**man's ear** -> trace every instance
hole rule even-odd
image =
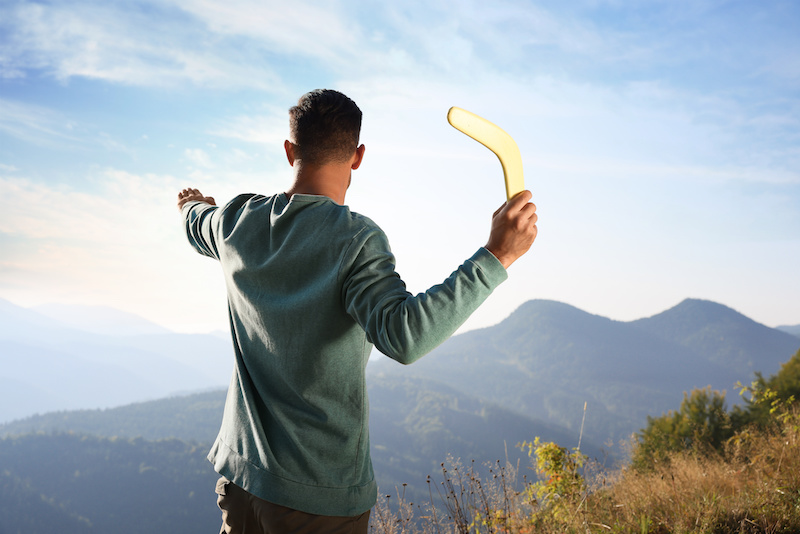
[[[293,166],[296,159],[294,151],[295,151],[295,145],[288,140],[284,140],[284,146],[288,162],[289,162],[290,166]]]
[[[354,155],[351,165],[351,169],[353,170],[357,169],[362,163],[365,151],[365,145],[361,144],[357,149]]]

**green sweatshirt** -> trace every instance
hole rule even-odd
[[[482,247],[442,283],[416,296],[411,295],[395,271],[395,262],[385,235],[374,222],[323,196],[278,194],[273,196],[241,195],[221,208],[198,202],[187,203],[182,210],[189,241],[200,253],[220,260],[226,282],[235,364],[219,435],[208,457],[216,471],[249,492],[272,503],[317,515],[356,516],[370,509],[376,503],[377,491],[370,457],[365,369],[373,344],[384,354],[404,364],[412,363],[447,339],[507,276],[505,269],[492,254]]]

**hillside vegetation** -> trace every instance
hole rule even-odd
[[[514,448],[514,444],[535,435],[563,443],[576,443],[577,437],[562,428],[526,417],[486,401],[425,380],[413,380],[375,375],[371,377],[368,390],[371,402],[371,452],[379,486],[389,491],[406,483],[406,494],[418,501],[427,495],[426,477],[436,470],[448,453],[463,458],[520,460],[524,453]],[[218,433],[225,397],[224,389],[203,393],[140,403],[111,409],[55,412],[31,417],[5,425],[0,425],[0,436],[22,436],[28,434],[43,434],[40,439],[60,440],[59,434],[77,434],[128,439],[139,437],[149,440],[177,439],[206,452]],[[587,452],[596,456],[601,454],[600,448],[587,442],[583,445]],[[28,453],[33,463],[44,449],[32,449]],[[25,474],[13,467],[7,467],[11,472],[21,476]],[[202,487],[194,490],[198,492],[209,489]]]
[[[218,477],[206,459],[207,448],[194,446],[178,440],[148,441],[140,438],[122,439],[70,434],[29,434],[0,439],[0,515],[5,519],[0,531],[5,534],[92,533],[134,534],[151,529],[170,533],[215,532],[219,527],[219,513],[215,506],[214,484]]]
[[[390,510],[385,499],[375,512],[373,532],[546,533],[633,532],[644,534],[673,534],[800,533],[800,351],[768,380],[757,374],[753,384],[742,388],[747,400],[746,405],[727,411],[723,394],[709,390],[696,390],[687,395],[679,409],[651,419],[632,444],[632,463],[612,472],[596,468],[581,452],[538,440],[520,444],[530,455],[539,480],[526,480],[510,465],[497,465],[490,479],[483,479],[461,465],[444,466],[433,497],[423,506],[402,502],[397,513]]]

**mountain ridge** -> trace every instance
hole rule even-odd
[[[456,389],[471,392],[503,406],[575,428],[581,423],[584,402],[588,403],[586,433],[596,442],[624,439],[644,426],[648,415],[658,415],[679,405],[684,392],[708,386],[730,392],[737,381],[749,383],[755,370],[771,375],[800,347],[800,339],[757,323],[725,306],[689,298],[648,322],[649,318],[625,322],[594,315],[567,304],[548,300],[532,300],[523,304],[503,321],[493,326],[455,336],[415,364],[403,369],[382,362],[383,367],[401,375],[436,380]],[[677,335],[672,340],[660,326],[664,318],[689,315],[688,325],[700,320],[700,332],[724,332],[732,324],[745,330],[736,336],[695,336]],[[753,347],[770,349],[756,358]],[[739,347],[750,334],[758,339]],[[737,402],[736,396],[728,396],[729,401]],[[732,353],[736,358],[724,358]]]
[[[57,303],[50,303],[32,307],[30,310],[57,321],[68,327],[96,334],[107,335],[127,335],[160,334],[175,333],[167,328],[133,313],[125,312],[109,306],[81,305]]]
[[[644,426],[648,415],[657,415],[679,404],[684,391],[710,385],[716,389],[731,391],[736,382],[750,383],[754,371],[771,374],[796,351],[800,338],[759,324],[724,305],[690,298],[659,314],[634,321],[616,321],[557,301],[538,299],[525,302],[499,324],[454,336],[416,364],[403,369],[385,357],[370,363],[368,374],[387,372],[403,377],[416,377],[485,399],[508,409],[576,431],[582,421],[584,401],[588,403],[586,436],[597,443],[622,439]],[[232,366],[230,342],[212,334],[99,335],[72,329],[28,309],[0,300],[0,345],[10,357],[9,364],[0,369],[0,422],[67,407],[74,409],[116,405],[228,385]],[[99,398],[105,384],[117,384],[111,389],[115,402]],[[36,352],[49,356],[55,365],[34,364]],[[758,355],[754,349],[768,346],[770,354]],[[18,401],[24,397],[32,403],[26,407]],[[78,374],[70,375],[70,363]],[[58,399],[71,399],[67,405]]]
[[[31,415],[66,408],[75,409],[117,406],[137,401],[160,398],[181,392],[203,390],[209,387],[225,387],[229,381],[233,365],[230,356],[230,341],[213,334],[184,334],[172,332],[132,314],[121,312],[114,315],[115,328],[105,334],[74,327],[30,309],[0,298],[0,350],[4,356],[4,364],[0,370],[0,423]],[[130,324],[119,325],[120,320],[131,320]],[[116,384],[111,389],[103,384]],[[43,392],[42,384],[48,384]]]
[[[795,342],[789,334],[756,322],[730,307],[707,300],[695,299],[686,299],[674,307],[653,316],[630,322],[663,338],[675,341],[716,363],[734,366],[739,374],[752,374],[757,371],[769,375],[778,371],[780,362],[770,361],[757,363],[753,356],[760,351],[768,353],[783,350]],[[731,342],[728,349],[722,350],[718,347],[719,341],[727,337]]]

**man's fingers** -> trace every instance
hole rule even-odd
[[[199,200],[210,204],[216,206],[214,198],[209,196],[207,197],[203,196],[199,190],[195,188],[183,188],[178,194],[178,208],[181,209],[183,205],[191,201]]]
[[[518,210],[529,203],[532,198],[532,193],[528,190],[524,190],[519,193],[513,197],[508,202],[509,209]]]
[[[185,188],[179,192],[178,195],[180,198],[188,196],[193,196],[195,195],[202,196],[202,195],[198,189],[190,188]]]
[[[525,190],[516,195],[497,209],[493,214],[493,218],[505,211],[507,216],[511,218],[520,217],[527,220],[535,213],[536,209],[535,204],[531,203],[532,194],[529,190]]]
[[[534,223],[538,217],[536,213],[537,208],[535,204],[529,202],[523,206],[520,210],[521,216],[527,220],[534,219]]]

